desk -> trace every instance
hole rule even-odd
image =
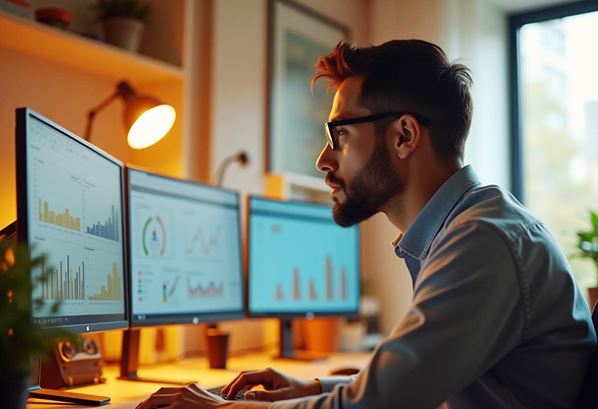
[[[213,387],[227,383],[243,370],[262,369],[266,367],[272,367],[298,378],[311,378],[328,375],[331,370],[340,367],[352,367],[361,368],[365,366],[368,360],[369,354],[342,353],[334,354],[323,360],[308,362],[273,359],[269,354],[252,354],[233,357],[228,360],[226,370],[219,370],[209,369],[206,358],[187,359],[174,364],[153,365],[139,368],[139,376],[167,379],[176,381],[197,380],[201,386],[208,388]],[[73,389],[73,392],[110,396],[111,403],[102,407],[113,409],[133,409],[137,404],[162,386],[167,386],[155,383],[135,382],[117,380],[118,368],[113,366],[107,366],[103,370],[107,383]],[[30,399],[26,409],[71,409],[89,407],[77,405]]]

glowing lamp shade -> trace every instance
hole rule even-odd
[[[117,84],[115,92],[87,113],[88,119],[85,134],[85,139],[89,141],[91,136],[92,125],[96,114],[104,109],[116,99],[121,98],[124,104],[123,119],[125,128],[128,132],[127,138],[129,146],[135,149],[141,149],[146,148],[154,144],[163,138],[171,130],[176,118],[176,111],[172,106],[164,104],[152,96],[140,95],[126,81],[122,81]]]
[[[148,109],[142,110],[135,110],[135,113],[129,113],[129,108],[125,110],[125,123],[129,129],[127,140],[130,147],[134,149],[141,149],[146,148],[154,144],[160,140],[167,134],[174,124],[176,116],[176,111],[172,106],[165,104],[159,104]],[[127,108],[129,104],[127,100]]]

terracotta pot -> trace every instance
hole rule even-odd
[[[138,51],[144,26],[144,24],[141,20],[125,17],[112,17],[103,21],[103,25],[106,42],[113,45],[132,51]]]
[[[595,306],[597,301],[598,301],[598,287],[589,287],[588,290],[588,303],[591,311],[594,307]]]
[[[343,323],[342,318],[330,318],[317,318],[305,320],[304,324],[305,336],[305,344],[306,350],[314,352],[327,353],[336,352],[339,347],[342,324]]]

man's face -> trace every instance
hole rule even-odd
[[[333,201],[333,215],[337,224],[347,227],[367,219],[382,209],[389,199],[401,193],[403,185],[393,166],[384,135],[376,135],[374,122],[336,127],[339,147],[333,151],[327,143],[316,162],[317,169],[326,173],[326,182],[331,188],[330,194]],[[369,110],[358,104],[362,81],[361,77],[350,77],[341,84],[335,96],[329,120],[347,119],[373,114]]]

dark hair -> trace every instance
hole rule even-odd
[[[422,40],[393,40],[377,46],[359,48],[347,43],[341,42],[328,55],[320,57],[316,64],[316,71],[311,81],[312,89],[318,79],[322,77],[327,78],[333,86],[337,87],[348,77],[358,75],[364,77],[359,103],[374,113],[393,111],[405,111],[417,113],[428,119],[432,145],[439,157],[443,159],[463,157],[464,144],[469,130],[473,111],[472,101],[469,89],[473,82],[468,68],[461,64],[449,63],[445,54],[439,46]]]

